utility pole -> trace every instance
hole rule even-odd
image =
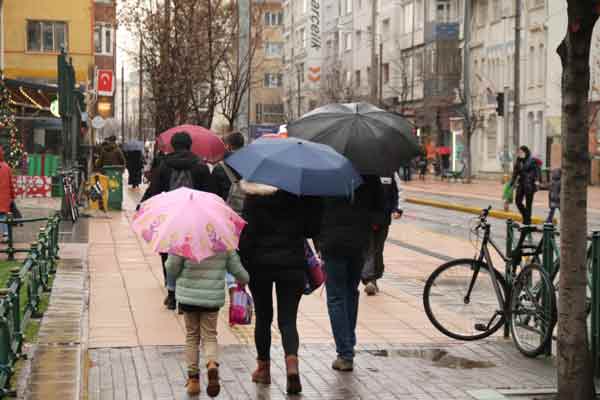
[[[379,106],[383,108],[383,40],[380,40],[379,49]]]
[[[240,0],[237,2],[238,14],[239,36],[237,57],[238,61],[239,74],[242,78],[245,73],[244,68],[250,68],[250,60],[244,61],[247,57],[250,51],[250,19],[250,6],[251,0]],[[248,90],[241,94],[240,105],[235,128],[244,133],[248,142],[250,137],[249,126],[250,114],[249,97],[250,85],[248,85]],[[248,71],[248,79],[251,79],[250,71]]]
[[[509,99],[510,87],[507,85],[504,86],[503,123],[504,130],[503,151],[503,160],[504,178],[504,182],[508,181],[510,170],[509,154],[510,150],[509,137],[510,139],[509,116]]]
[[[125,71],[124,64],[122,64],[121,73],[121,139],[124,144],[125,141]]]
[[[303,73],[303,71],[301,71],[300,65],[296,65],[297,71],[297,115],[299,119],[302,114],[301,111],[301,77]]]
[[[518,149],[520,141],[520,79],[521,59],[520,55],[521,41],[521,0],[515,0],[515,36],[514,41],[515,45],[514,56],[514,95],[513,118],[513,136],[514,150]]]
[[[371,101],[374,105],[377,101],[378,97],[378,70],[377,66],[378,62],[376,47],[376,36],[377,14],[377,0],[371,0],[372,9],[371,10],[371,73],[369,78],[370,80],[370,95]]]
[[[143,133],[143,125],[142,127],[143,121],[143,71],[142,67],[143,47],[143,41],[140,37],[139,52],[139,63],[138,67],[139,77],[139,88],[138,111],[138,139],[142,139],[144,141],[144,145],[146,139]]]
[[[466,163],[466,175],[469,182],[472,174],[471,145],[471,104],[470,81],[470,51],[471,29],[471,0],[465,0],[464,7],[465,7],[463,28],[464,32],[463,51],[463,69],[464,113],[463,134],[465,139],[465,143],[463,157]]]

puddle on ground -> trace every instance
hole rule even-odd
[[[497,366],[493,363],[488,361],[481,361],[468,359],[463,357],[459,357],[452,355],[447,351],[442,349],[397,349],[393,350],[367,350],[363,352],[376,357],[390,357],[413,358],[422,359],[430,362],[439,367],[454,369],[474,369],[491,368]]]

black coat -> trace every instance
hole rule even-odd
[[[141,184],[142,179],[142,172],[144,163],[142,151],[136,150],[134,151],[129,151],[125,152],[126,162],[126,167],[128,171],[129,175],[129,179],[128,183],[131,185],[137,185]]]
[[[213,169],[212,174],[213,180],[215,187],[216,192],[223,200],[227,201],[232,182],[227,175],[222,165],[219,162]]]
[[[368,246],[371,233],[375,224],[381,225],[385,223],[385,204],[384,193],[380,178],[373,176],[363,177],[365,183],[356,190],[352,199],[342,198],[329,198],[324,201],[324,206],[321,232],[318,238],[318,247],[323,254],[335,256],[362,255]]]
[[[251,275],[259,274],[263,271],[267,272],[272,269],[285,270],[302,270],[306,268],[306,260],[304,252],[304,243],[306,238],[312,238],[318,234],[321,216],[321,200],[316,198],[299,197],[283,191],[278,191],[274,194],[268,195],[258,195],[246,190],[246,199],[244,205],[243,218],[248,222],[240,238],[239,249],[242,262]]]
[[[514,188],[515,184],[519,190],[524,190],[525,193],[533,193],[537,191],[537,187],[536,182],[540,180],[541,173],[535,159],[529,157],[525,159],[517,159],[513,172],[511,183]]]
[[[190,170],[193,181],[193,189],[214,193],[216,192],[208,166],[201,161],[196,155],[189,151],[182,151],[168,154],[163,158],[158,167],[153,170],[152,174],[151,183],[142,201],[161,193],[170,191],[170,181],[172,170]]]

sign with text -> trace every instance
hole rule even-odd
[[[321,0],[307,0],[309,3],[309,16],[308,21],[309,25],[308,36],[307,61],[307,70],[303,73],[307,74],[308,85],[315,89],[316,89],[320,86],[321,76],[322,52],[322,39],[321,16]]]
[[[96,87],[98,95],[105,96],[113,96],[114,92],[114,74],[112,70],[104,69],[100,69],[97,71],[96,82]]]

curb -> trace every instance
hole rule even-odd
[[[405,202],[415,204],[450,210],[473,214],[480,215],[482,210],[481,208],[474,207],[453,203],[449,203],[426,199],[412,197],[408,197],[404,199]],[[512,212],[507,212],[500,210],[490,210],[489,216],[499,219],[510,220],[522,222],[522,217],[520,214]],[[545,219],[536,216],[532,216],[532,224],[538,225],[544,223]]]

